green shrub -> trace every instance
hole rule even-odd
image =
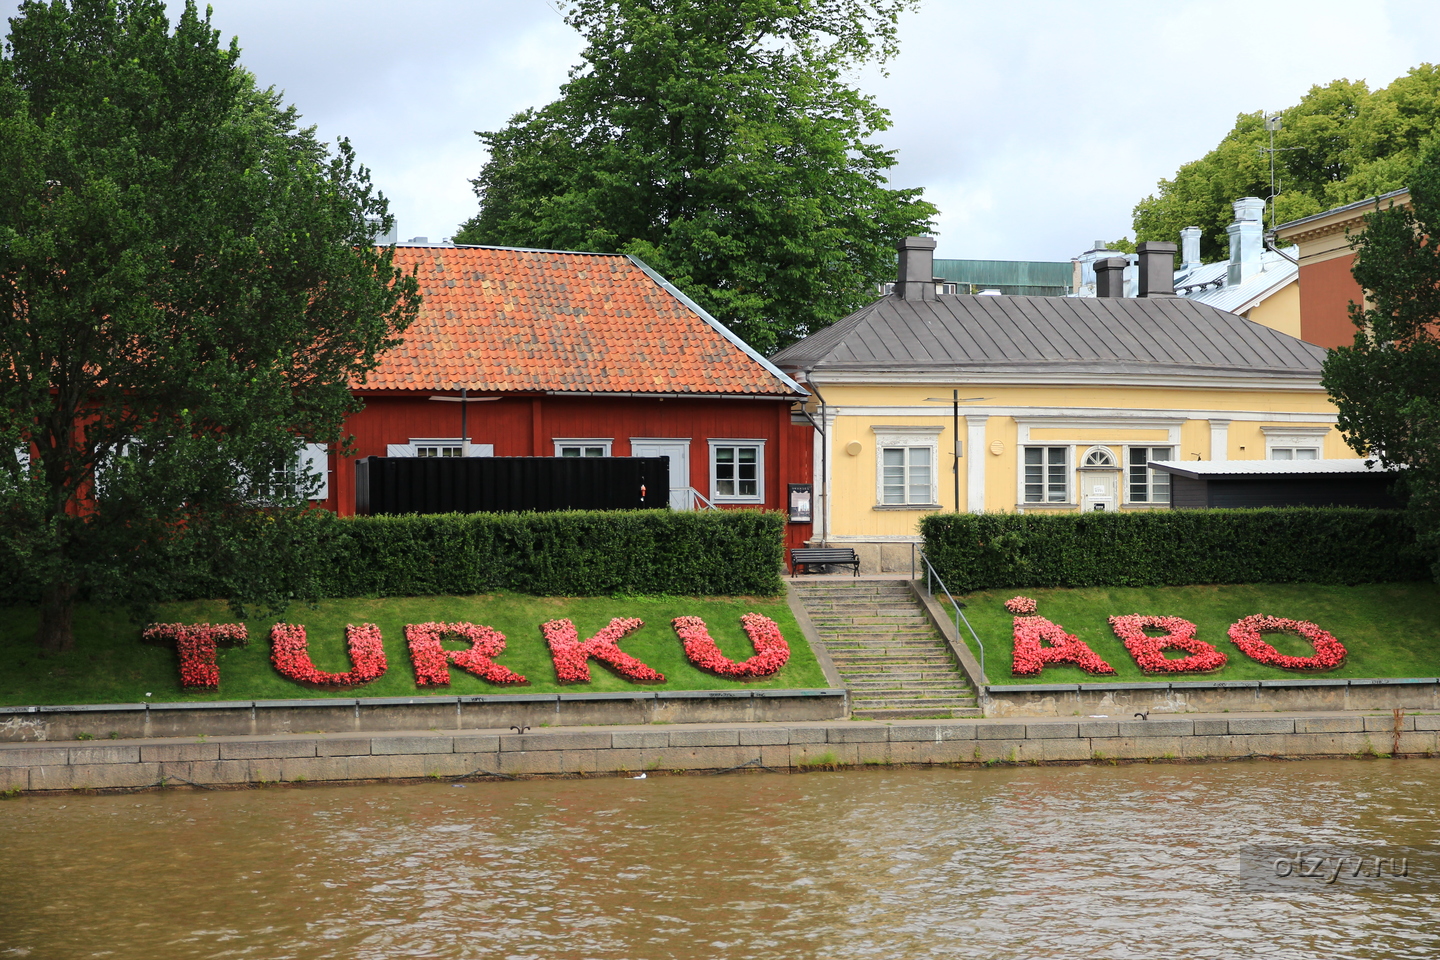
[[[1414,531],[1403,512],[1344,508],[1288,508],[1282,509],[1200,510],[1073,514],[931,514],[921,522],[926,554],[952,592],[1002,588],[1114,586],[1164,586],[1296,582],[1349,584],[1430,579],[1429,561],[1416,543]]]
[[[326,597],[460,595],[503,589],[543,596],[592,596],[619,593],[691,595],[777,595],[782,589],[784,516],[776,512],[746,511],[673,512],[664,510],[429,515],[335,518],[334,560],[320,576],[319,594]]]

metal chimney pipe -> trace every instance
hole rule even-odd
[[[933,269],[934,251],[937,245],[936,239],[928,237],[908,237],[896,244],[899,254],[897,283],[894,290],[900,298],[908,300],[936,300],[936,287]]]
[[[1112,257],[1095,261],[1094,266],[1096,278],[1096,296],[1102,298],[1124,298],[1124,272],[1128,261],[1123,257]]]
[[[1137,245],[1139,263],[1138,280],[1138,296],[1142,298],[1176,297],[1174,287],[1174,256],[1177,250],[1176,243],[1165,241],[1145,241]]]

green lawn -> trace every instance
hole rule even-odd
[[[483,596],[332,600],[313,607],[294,605],[285,619],[306,626],[312,658],[319,669],[338,673],[350,669],[343,636],[346,623],[374,622],[382,629],[388,664],[387,674],[367,686],[339,691],[316,690],[282,678],[270,663],[268,633],[275,619],[248,620],[249,646],[219,649],[220,687],[216,692],[186,692],[181,689],[175,650],[140,642],[141,626],[108,608],[81,605],[75,617],[76,650],[53,658],[40,657],[33,641],[37,618],[34,608],[0,610],[0,705],[73,704],[160,701],[185,701],[481,694],[761,688],[817,688],[829,686],[783,598],[540,598],[512,593]],[[496,661],[529,678],[527,687],[497,687],[452,666],[450,687],[417,689],[403,634],[404,625],[429,621],[470,622],[491,626],[507,636],[507,649]],[[664,674],[668,683],[639,687],[592,660],[590,684],[559,685],[540,627],[544,621],[564,617],[572,618],[583,640],[617,617],[639,617],[646,625],[619,643],[622,649]],[[744,684],[715,677],[689,666],[670,620],[681,615],[701,616],[724,654],[739,661],[755,653],[738,620],[749,611],[775,619],[792,650],[790,662],[772,679]],[[234,622],[223,603],[193,602],[162,607],[156,622]]]
[[[1124,681],[1293,679],[1308,676],[1338,678],[1440,677],[1440,587],[1432,583],[1393,583],[1352,586],[1327,586],[1300,584],[1131,588],[1042,589],[977,592],[963,598],[965,614],[985,644],[989,682],[1000,684]],[[1225,632],[1232,623],[1251,614],[1266,614],[1314,622],[1334,635],[1347,647],[1347,661],[1341,668],[1322,674],[1304,674],[1260,665],[1242,654]],[[1142,673],[1107,623],[1108,616],[1129,614],[1180,616],[1198,625],[1196,636],[1228,654],[1227,667],[1215,674],[1158,676]],[[1018,594],[1036,598],[1039,613],[1083,641],[1117,671],[1115,676],[1094,676],[1070,666],[1048,666],[1036,677],[1011,676],[1011,616],[1003,608],[1004,601]],[[1303,639],[1285,634],[1266,634],[1264,638],[1283,654],[1310,656],[1314,651]],[[962,634],[973,651],[975,645],[962,624]]]

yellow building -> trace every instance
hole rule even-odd
[[[1157,460],[1325,459],[1353,457],[1335,428],[1336,412],[1319,382],[1324,350],[1268,327],[1168,292],[1174,244],[1141,245],[1140,297],[1053,298],[939,294],[930,274],[934,240],[912,237],[901,243],[900,276],[894,293],[775,355],[773,362],[813,392],[807,408],[815,421],[816,541],[855,547],[865,570],[908,570],[921,516],[934,511],[1089,511],[1169,509],[1169,475],[1146,465]],[[1125,264],[1100,262],[1101,294],[1124,289],[1105,277]]]

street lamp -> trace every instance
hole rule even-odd
[[[959,421],[958,407],[960,403],[982,401],[992,399],[986,397],[960,398],[958,389],[952,389],[952,398],[926,398],[926,402],[952,402],[952,467],[955,504],[957,514],[961,512],[959,489],[958,463],[961,453],[958,425]]]

